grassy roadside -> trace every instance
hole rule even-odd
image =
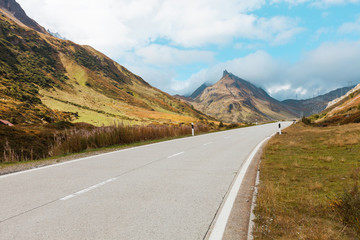
[[[30,169],[44,166],[59,163],[78,159],[106,153],[116,151],[122,150],[139,146],[142,146],[156,143],[178,139],[188,137],[191,135],[186,135],[182,136],[172,137],[139,142],[129,144],[109,146],[107,147],[93,149],[89,149],[76,153],[70,153],[38,160],[27,161],[25,162],[20,162],[0,163],[0,175],[8,174],[13,172],[22,171]]]
[[[296,124],[285,130],[283,135],[278,135],[271,139],[265,148],[262,158],[259,192],[257,199],[257,206],[255,210],[256,222],[254,233],[255,239],[360,239],[360,193],[356,186],[359,182],[360,176],[360,124],[352,124],[322,128],[310,127],[303,124]]]
[[[0,161],[0,175],[8,174],[11,173],[30,169],[63,162],[96,155],[125,149],[140,146],[183,138],[191,136],[191,134],[182,133],[184,134],[174,136],[166,137],[162,137],[154,139],[148,140],[140,140],[133,142],[125,144],[118,144],[101,147],[87,148],[85,150],[81,150],[73,152],[62,153],[50,157],[34,160],[21,161],[3,162]],[[247,127],[252,125],[226,125],[219,127],[215,129],[211,129],[204,131],[195,131],[196,136],[200,135],[217,132],[231,130],[237,128]],[[70,145],[75,143],[73,141]],[[142,136],[144,133],[142,131]],[[70,144],[64,142],[68,145]]]

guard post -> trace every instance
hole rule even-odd
[[[279,121],[278,128],[278,132],[280,136],[282,134],[281,129],[281,123]]]
[[[194,136],[194,123],[191,123],[192,127],[192,136]]]

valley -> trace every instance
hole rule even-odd
[[[246,2],[206,2],[136,1],[116,1],[112,3],[45,1],[36,3],[22,2],[39,21],[31,19],[16,0],[0,0],[0,191],[0,239],[7,239],[198,239],[218,240],[249,239],[359,239],[360,233],[360,159],[360,97],[359,70],[360,42],[354,41],[360,21],[344,22],[345,16],[337,12],[339,1],[299,1],[295,4],[288,1],[273,1],[265,6],[276,12],[281,11],[290,15],[269,17],[259,10],[264,3]],[[297,16],[299,7],[305,5],[320,16],[307,21]],[[314,30],[307,22],[325,23],[330,18],[338,25]],[[320,42],[333,33],[333,42]],[[360,4],[356,1],[340,2],[345,10],[345,4]],[[354,16],[347,7],[346,16]],[[344,34],[353,34],[350,41]]]

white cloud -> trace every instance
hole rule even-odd
[[[291,89],[291,85],[289,84],[285,84],[287,85],[279,85],[273,86],[269,88],[266,89],[269,94],[272,95],[283,91],[287,91]]]
[[[47,28],[81,44],[91,45],[114,58],[120,58],[125,52],[135,50],[154,43],[165,41],[167,45],[190,48],[212,44],[219,45],[228,43],[235,39],[240,38],[266,41],[276,44],[282,44],[288,41],[302,29],[297,26],[297,21],[287,17],[262,18],[250,13],[260,8],[266,4],[266,0],[239,0],[229,1],[207,0],[105,0],[18,0],[31,17],[35,18],[39,23]]]
[[[146,64],[147,63],[157,65],[179,65],[188,64],[196,62],[210,62],[214,61],[214,53],[209,51],[189,50],[181,50],[167,46],[159,45],[157,44],[154,44],[141,48],[140,48],[135,51],[136,55],[140,56]]]
[[[332,30],[328,28],[322,27],[324,28],[320,28],[315,32],[317,33],[313,34],[313,40],[316,41],[320,39],[323,35],[326,35],[330,33],[331,31],[332,33]]]
[[[295,92],[296,94],[305,95],[309,92],[308,91],[302,87],[299,87],[295,89]]]
[[[338,32],[340,34],[347,34],[360,33],[360,18],[359,18],[354,22],[348,22],[343,24],[339,27]]]
[[[194,90],[204,82],[209,81],[213,83],[217,81],[221,78],[222,71],[226,69],[239,77],[249,81],[270,91],[273,97],[280,99],[293,98],[297,95],[301,98],[313,97],[314,94],[324,93],[339,87],[347,86],[350,80],[354,84],[360,81],[360,69],[358,68],[360,61],[360,41],[354,42],[344,41],[335,43],[325,43],[315,49],[304,54],[300,60],[294,63],[284,62],[274,58],[264,51],[258,51],[252,54],[226,62],[218,64],[208,69],[205,69],[193,75],[186,83],[181,91],[183,93],[188,93]]]

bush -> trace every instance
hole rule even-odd
[[[69,129],[73,127],[74,125],[73,123],[66,121],[61,121],[53,123],[52,123],[45,125],[45,127],[50,128],[51,128],[59,130]]]
[[[311,120],[305,117],[303,117],[301,121],[305,124],[307,125],[311,125]]]
[[[360,193],[358,183],[357,181],[350,190],[345,190],[344,194],[338,199],[333,201],[332,205],[337,213],[339,214],[342,221],[345,226],[351,227],[354,228],[360,235]]]
[[[228,125],[227,124],[226,129],[231,129],[238,128],[240,125],[236,123],[233,123]]]

